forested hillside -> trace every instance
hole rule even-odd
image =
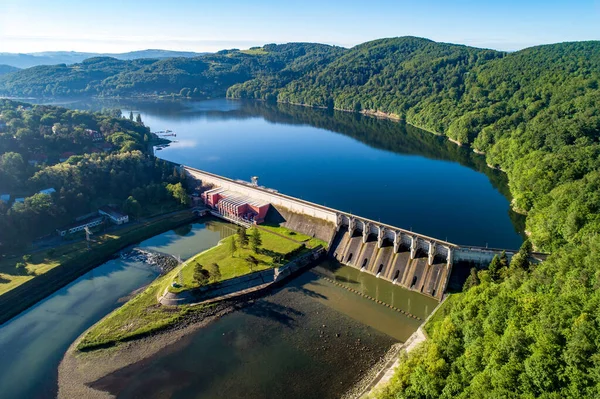
[[[416,38],[382,39],[355,47],[327,66],[312,71],[284,86],[261,93],[247,88],[253,81],[230,88],[229,95],[250,98],[275,98],[279,101],[370,113],[385,113],[437,133],[486,153],[487,163],[507,171],[515,208],[527,214],[527,230],[536,248],[554,253],[545,263],[531,266],[521,254],[509,265],[505,260],[495,259],[489,270],[473,271],[464,292],[453,296],[428,328],[430,339],[418,350],[405,358],[390,386],[380,396],[386,398],[600,398],[600,296],[599,292],[600,258],[600,42],[566,43],[536,47],[509,54],[436,43]],[[530,250],[526,242],[523,254]]]
[[[228,88],[237,83],[244,82],[259,76],[275,76],[279,86],[300,75],[303,71],[311,69],[330,60],[344,49],[319,44],[299,43],[292,43],[283,45],[269,45],[244,51],[234,50],[225,50],[218,53],[189,58],[145,59],[126,61],[106,57],[92,58],[75,65],[36,66],[8,76],[0,77],[0,94],[15,96],[72,96],[76,95],[121,96],[174,95],[197,98],[224,97]]]
[[[18,68],[7,65],[1,65],[0,63],[0,75],[7,74],[5,73],[15,72],[19,70]]]
[[[149,154],[147,150],[152,137],[149,129],[142,124],[121,117],[120,112],[103,114],[75,111],[52,106],[30,105],[7,100],[0,100],[0,204],[0,248],[23,247],[36,238],[52,232],[58,227],[107,203],[121,203],[132,196],[136,203],[144,205],[169,199],[166,183],[178,183],[181,177],[173,172],[173,167]],[[51,188],[54,192],[39,192]]]

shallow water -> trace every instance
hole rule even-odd
[[[227,315],[147,359],[119,370],[93,383],[92,387],[109,392],[119,398],[217,398],[337,398],[361,378],[363,373],[388,351],[393,343],[406,340],[421,323],[330,283],[311,272],[306,272],[271,294],[240,310]]]
[[[107,262],[89,272],[13,319],[0,326],[0,397],[4,399],[11,398],[39,398],[54,397],[56,390],[58,365],[68,347],[84,331],[114,309],[123,303],[120,299],[135,290],[148,284],[155,279],[158,273],[146,264],[129,260],[115,259]],[[154,250],[177,256],[185,259],[199,251],[212,247],[227,234],[229,224],[213,221],[206,223],[198,223],[173,231],[163,233],[141,243],[136,247]]]

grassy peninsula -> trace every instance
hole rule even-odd
[[[142,292],[99,322],[88,331],[79,342],[77,349],[88,350],[112,346],[122,342],[140,338],[173,327],[190,315],[196,315],[201,318],[203,313],[216,305],[190,305],[168,306],[159,304],[158,299],[165,291],[178,292],[204,287],[208,288],[223,281],[267,269],[283,265],[294,258],[319,245],[326,246],[324,242],[290,230],[282,226],[262,226],[248,229],[240,228],[237,234],[225,238],[216,246],[200,253],[185,261],[181,265],[155,281]],[[252,236],[261,238],[252,244]],[[247,234],[248,242],[240,237]]]

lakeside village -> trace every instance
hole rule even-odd
[[[110,223],[119,226],[129,222],[129,216],[124,212],[115,204],[107,204],[100,207],[95,211],[87,214],[75,217],[72,223],[61,227],[56,230],[57,235],[64,238],[69,238],[76,233],[86,231],[91,233],[91,229]],[[52,164],[66,162],[72,157],[80,154],[72,151],[67,151],[53,157],[41,152],[31,154],[27,160],[28,164],[35,167],[44,164]],[[107,141],[102,133],[96,130],[88,129],[83,130],[95,145],[86,151],[86,153],[108,153],[114,150],[114,145]],[[166,142],[155,146],[155,150],[161,150],[173,140],[166,137],[176,137],[176,133],[169,129],[153,132],[155,137]],[[9,206],[14,206],[19,203],[24,203],[26,198],[25,196],[14,197],[11,193],[0,193],[0,201]],[[51,195],[57,191],[51,187],[36,192],[39,194]],[[52,134],[56,134],[62,126],[58,123],[51,127]],[[0,133],[7,127],[6,123],[0,119]],[[19,111],[29,111],[32,107],[19,106]]]

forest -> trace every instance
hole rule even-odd
[[[378,396],[383,398],[600,398],[600,296],[599,291],[600,237],[600,152],[600,42],[565,43],[535,47],[512,53],[476,49],[415,38],[380,39],[354,47],[332,62],[282,86],[256,79],[232,87],[227,94],[232,97],[253,98],[358,112],[386,114],[450,139],[485,154],[487,165],[506,171],[514,209],[526,215],[526,232],[529,237],[519,255],[508,264],[507,260],[495,259],[487,270],[473,270],[462,293],[452,295],[427,328],[429,338],[424,345],[404,358],[389,386]],[[532,244],[538,250],[550,252],[551,256],[542,264],[531,264],[526,260]]]
[[[148,152],[149,144],[153,137],[148,128],[141,123],[121,117],[120,111],[93,113],[69,110],[58,107],[39,105],[34,106],[9,100],[0,100],[0,148],[4,149],[0,157],[0,193],[4,197],[0,204],[0,244],[5,250],[26,245],[36,238],[52,233],[57,227],[72,222],[74,218],[87,214],[108,203],[114,203],[125,208],[135,218],[141,211],[140,207],[176,199],[168,184],[182,183],[182,177],[167,163],[156,158]],[[40,193],[40,190],[55,189],[52,193]]]
[[[120,60],[108,57],[97,57],[88,59],[80,63],[71,65],[37,66],[0,76],[0,95],[15,96],[58,97],[65,96],[102,96],[106,97],[127,96],[178,96],[201,99],[224,97],[229,86],[261,76],[276,76],[278,84],[292,80],[318,65],[329,62],[345,49],[320,44],[302,43],[279,45],[268,45],[243,51],[237,50],[225,50],[212,54],[206,54],[196,57],[182,58]]]
[[[544,45],[509,53],[437,42],[413,37],[374,40],[349,49],[310,44],[269,45],[248,50],[229,50],[192,59],[118,61],[113,59],[95,59],[70,66],[41,67],[0,75],[0,93],[15,95],[56,95],[79,94],[107,95],[160,94],[202,98],[224,96],[297,104],[368,114],[386,115],[448,138],[485,155],[487,165],[507,173],[513,208],[526,216],[525,232],[529,237],[516,260],[496,259],[487,270],[473,270],[463,293],[452,295],[427,327],[430,340],[406,357],[389,387],[379,396],[389,398],[600,398],[600,189],[600,42],[596,41]],[[15,161],[4,153],[2,161],[15,179],[40,188],[67,174],[70,162],[57,166],[52,180],[43,172],[9,166],[24,165],[24,159]],[[14,117],[22,121],[0,142],[22,157],[47,135],[28,126],[27,119]],[[120,156],[145,156],[134,151],[111,155],[86,155],[79,162],[91,162],[97,158],[110,163]],[[526,254],[533,249],[552,253],[542,264],[529,264]],[[134,148],[142,137],[126,130],[121,132],[130,137],[113,141],[116,146],[126,143]],[[50,137],[57,150],[62,150],[60,137]],[[19,141],[31,139],[32,147]],[[90,144],[75,140],[82,148]],[[384,145],[393,139],[382,137]]]

